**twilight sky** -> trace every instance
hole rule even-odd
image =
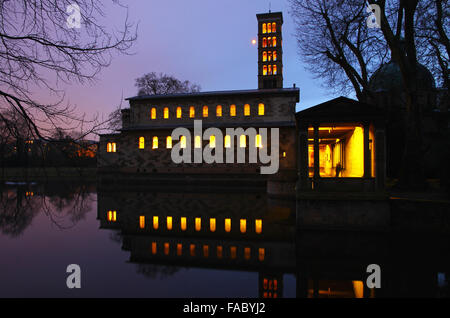
[[[257,38],[257,25],[256,14],[267,12],[271,1],[272,12],[282,11],[284,16],[283,39],[284,87],[292,87],[294,82],[300,89],[300,102],[297,106],[297,110],[306,108],[335,97],[330,91],[321,87],[321,82],[306,71],[300,60],[294,35],[294,25],[290,15],[287,0],[231,0],[223,1],[201,0],[122,0],[129,8],[129,20],[139,23],[137,43],[132,48],[133,56],[115,56],[110,66],[104,69],[98,76],[98,81],[92,85],[71,85],[65,88],[68,101],[80,111],[89,115],[97,112],[106,116],[120,103],[121,98],[135,96],[137,92],[134,83],[136,78],[148,72],[162,72],[173,75],[181,80],[189,80],[200,85],[203,91],[245,89],[257,89],[257,45],[252,45],[251,40]],[[125,10],[113,6],[110,1],[106,1],[105,6],[108,22],[120,28],[125,17]],[[123,101],[122,107],[129,107],[128,102]]]

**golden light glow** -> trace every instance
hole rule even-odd
[[[112,152],[115,153],[116,151],[116,144],[114,141],[112,144]]]
[[[286,156],[286,152],[283,152],[282,155],[283,158],[287,157]]]
[[[259,248],[258,251],[258,257],[259,261],[264,261],[265,255],[265,249],[263,248]]]
[[[231,220],[230,218],[226,218],[225,221],[225,230],[226,232],[230,232],[231,230]]]
[[[203,117],[208,117],[208,106],[203,106]]]
[[[156,108],[152,108],[151,111],[151,117],[152,121],[154,119],[156,119]]]
[[[245,104],[244,107],[244,116],[250,116],[250,106],[249,104]]]
[[[273,61],[277,61],[277,52],[275,51],[274,50],[272,54],[273,60]]]
[[[208,245],[204,245],[203,248],[203,256],[206,258],[210,257],[209,256],[209,247]]]
[[[116,143],[107,143],[107,152],[116,152]]]
[[[171,149],[172,147],[172,138],[171,136],[167,136],[166,141],[166,147],[167,149]]]
[[[277,75],[277,65],[273,65],[273,75]]]
[[[272,33],[272,27],[271,23],[268,23],[267,26],[267,33]]]
[[[255,147],[260,148],[264,147],[262,145],[262,139],[261,135],[257,134],[255,137]]]
[[[233,247],[230,247],[230,255],[231,259],[235,259],[237,255],[237,248],[235,246],[231,246]]]
[[[236,104],[235,106],[234,104],[230,106],[230,116],[236,116]]]
[[[180,222],[180,226],[182,231],[185,231],[187,227],[187,222],[186,217],[181,217]]]
[[[268,75],[272,75],[273,74],[272,71],[272,65],[268,65]]]
[[[182,109],[181,107],[177,107],[176,112],[176,116],[177,118],[181,118],[182,116]]]
[[[198,149],[202,147],[202,143],[201,138],[200,136],[195,136],[194,143],[194,147]]]
[[[157,244],[156,242],[152,242],[151,249],[153,255],[155,255],[157,252]]]
[[[276,33],[276,24],[274,21],[272,24],[272,32],[275,33]]]
[[[210,148],[215,148],[216,146],[216,139],[214,135],[211,135],[210,138]]]
[[[262,232],[262,220],[260,219],[256,219],[255,222],[255,231],[257,234],[261,234]]]
[[[190,118],[194,118],[195,116],[195,110],[194,106],[190,106],[189,113]]]
[[[267,43],[268,47],[272,47],[272,38],[270,37],[267,38]]]
[[[143,137],[139,137],[139,149],[144,149],[145,145],[145,138]]]
[[[246,231],[246,219],[241,219],[240,222],[240,229],[241,233],[245,233]]]
[[[252,45],[256,45],[257,42],[256,39],[252,39]]]
[[[139,225],[141,229],[144,229],[145,227],[145,216],[140,216],[139,219]]]
[[[262,103],[261,102],[258,106],[258,115],[264,115],[265,111],[265,105]]]
[[[222,106],[220,105],[219,104],[216,108],[216,116],[218,117],[222,117]]]
[[[215,232],[216,230],[216,220],[215,218],[211,218],[210,221],[210,230],[211,232]]]
[[[190,254],[192,257],[195,256],[195,251],[196,247],[195,244],[190,244]]]
[[[158,137],[154,136],[152,142],[152,149],[157,149],[158,147]]]
[[[277,46],[277,38],[275,37],[272,38],[273,43],[272,46],[275,47]]]
[[[266,62],[267,60],[267,53],[265,50],[263,53],[263,62]]]
[[[364,296],[364,286],[362,281],[352,281],[354,293],[355,294],[355,298],[363,298]]]
[[[159,220],[158,216],[153,216],[153,227],[156,231],[159,227]]]
[[[195,229],[196,231],[200,231],[201,229],[201,218],[195,218]]]
[[[217,247],[217,258],[220,258],[220,260],[223,256],[223,247],[219,245]]]
[[[267,38],[264,37],[262,41],[262,45],[264,49],[265,48],[267,47]]]
[[[262,32],[263,34],[267,33],[267,25],[268,24],[264,23],[262,25]]]
[[[166,107],[165,107],[163,112],[164,114],[164,119],[168,119],[169,117],[169,109]]]
[[[186,136],[181,136],[180,139],[180,145],[181,143],[180,147],[183,149],[187,148],[186,147]]]
[[[231,140],[230,135],[225,135],[224,142],[224,147],[226,148],[230,148],[231,146]]]
[[[249,260],[251,256],[251,249],[249,247],[245,247],[244,250],[244,256],[245,260]]]
[[[177,246],[177,256],[181,256],[182,254],[182,244],[178,243]]]
[[[267,67],[265,64],[263,67],[263,76],[266,76],[268,73]]]
[[[170,246],[168,242],[164,243],[164,254],[167,255],[168,255],[170,250]]]
[[[167,230],[172,230],[173,225],[172,222],[173,221],[171,216],[167,216],[166,221]]]
[[[246,135],[241,135],[240,138],[240,146],[241,148],[245,148],[246,146]]]
[[[116,211],[110,211],[112,210],[108,211],[107,216],[107,220],[111,222],[116,222],[117,218],[116,213]]]

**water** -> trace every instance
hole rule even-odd
[[[346,231],[296,230],[296,201],[274,200],[259,192],[228,191],[223,189],[123,189],[111,191],[98,189],[92,184],[59,184],[47,185],[8,185],[1,190],[0,202],[0,297],[278,297],[448,297],[449,263],[447,254],[450,244],[447,235],[424,235],[386,232],[382,233]],[[382,289],[371,290],[363,286],[369,274],[365,271],[368,264],[380,264]],[[66,285],[66,269],[69,264],[78,264],[81,269],[81,289],[69,289]],[[214,232],[211,227],[211,219],[215,220]],[[186,229],[182,224],[182,218],[186,218]]]

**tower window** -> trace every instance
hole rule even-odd
[[[274,21],[272,24],[272,31],[273,33],[277,32],[276,29],[276,24]]]
[[[112,143],[108,143],[107,146],[107,152],[116,152],[116,143],[114,142]]]
[[[152,108],[151,111],[151,119],[156,119],[156,108]]]
[[[231,140],[230,135],[226,135],[224,139],[224,144],[225,148],[230,148],[231,146]]]
[[[263,76],[266,76],[267,74],[267,67],[265,64],[263,67]]]
[[[264,115],[265,111],[265,105],[262,103],[261,102],[258,106],[258,115]]]
[[[216,116],[218,117],[222,117],[222,106],[220,105],[219,104],[216,108]]]
[[[210,221],[210,230],[211,232],[215,232],[216,230],[216,220],[215,218],[211,218]]]
[[[268,75],[272,75],[272,65],[268,65]]]
[[[267,26],[267,33],[272,33],[272,30],[271,23],[268,23]]]
[[[194,118],[195,116],[195,110],[194,106],[190,106],[190,112],[189,110],[190,118]]]
[[[225,221],[225,230],[226,232],[230,232],[231,230],[231,220],[230,218],[226,218]]]
[[[244,109],[244,116],[250,116],[250,106],[249,104],[245,104]]]
[[[267,61],[267,53],[265,50],[263,53],[263,62]],[[270,53],[269,51],[269,55],[270,57]]]
[[[268,46],[268,47],[272,47],[272,38],[270,37],[267,38]]]
[[[268,60],[267,58],[268,61],[272,61],[272,52],[270,51],[268,51]]]
[[[277,75],[277,65],[273,65],[273,75]]]
[[[165,106],[163,113],[164,111],[164,119],[168,119],[169,117],[169,109],[166,107]]]
[[[236,116],[236,104],[235,106],[234,104],[230,106],[230,116]]]
[[[267,38],[264,37],[262,41],[262,44],[263,48],[267,47]]]
[[[144,149],[145,145],[145,138],[143,137],[139,137],[139,149]]]
[[[273,51],[273,61],[277,61],[277,52],[275,51]]]
[[[246,146],[246,135],[241,135],[240,138],[240,146],[241,148],[245,148]]]
[[[203,117],[208,117],[208,106],[203,106]]]
[[[176,113],[176,117],[179,118],[183,117],[182,116],[182,109],[181,107],[177,107]]]
[[[202,143],[201,138],[200,136],[195,136],[194,145],[194,147],[198,149],[202,147]]]
[[[277,46],[277,39],[278,38],[274,37],[273,36],[272,41],[273,42],[272,46],[275,47]]]
[[[152,149],[157,149],[158,147],[158,137],[154,136],[153,139],[152,145]]]
[[[267,27],[266,23],[263,23],[262,26],[262,32],[263,34],[267,33]]]
[[[172,138],[171,136],[167,136],[166,141],[166,147],[167,149],[171,149],[172,147]]]
[[[186,136],[181,136],[180,139],[181,148],[184,149],[186,148]]]

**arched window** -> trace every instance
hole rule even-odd
[[[182,116],[182,109],[181,107],[177,107],[176,113],[176,117],[179,118],[183,117]]]
[[[250,106],[249,104],[245,104],[244,107],[244,116],[250,116]]]
[[[210,138],[210,148],[215,148],[216,146],[216,139],[214,135],[211,135]]]
[[[274,21],[272,24],[272,31],[273,33],[277,32],[276,28],[276,24]]]
[[[171,149],[172,147],[172,138],[171,136],[167,136],[166,141],[166,147],[167,149]]]
[[[267,67],[265,64],[263,67],[263,76],[266,76],[267,74]]]
[[[189,115],[190,113],[190,118],[194,118],[195,116],[195,110],[194,106],[190,106],[190,110]]]
[[[261,102],[258,106],[258,115],[264,115],[265,113],[265,105],[262,103]]]
[[[230,232],[231,230],[231,220],[230,218],[226,218],[225,221],[225,230],[226,232]]]
[[[276,75],[277,75],[277,65],[273,65],[273,74]]]
[[[112,143],[107,143],[107,152],[112,152]]]
[[[258,148],[262,148],[262,143],[261,134],[260,136],[259,134],[255,136],[255,147]]]
[[[231,140],[230,135],[225,135],[224,142],[225,149],[226,148],[230,148],[231,146]]]
[[[277,52],[275,51],[273,51],[273,61],[277,61]]]
[[[203,117],[208,117],[208,106],[203,106]]]
[[[275,37],[273,37],[272,40],[273,43],[272,44],[273,47],[276,47],[277,45],[277,38]]]
[[[195,136],[194,143],[194,147],[198,149],[202,147],[202,145],[201,136]]]
[[[144,149],[145,145],[145,138],[143,137],[139,137],[139,149]]]
[[[267,38],[264,37],[262,41],[262,44],[263,48],[267,47]]]
[[[218,117],[222,117],[222,106],[220,105],[219,104],[216,108],[216,116]]]
[[[267,53],[265,50],[263,53],[263,62],[267,61]],[[270,52],[269,53],[270,55]]]
[[[263,34],[267,33],[267,27],[266,23],[263,23],[262,26],[262,32]]]
[[[182,145],[180,145],[182,149],[185,149],[186,147],[186,136],[181,136],[180,139],[180,144]]]
[[[234,104],[230,106],[230,116],[236,116],[236,104],[235,106]]]
[[[168,119],[169,117],[169,110],[166,106],[164,109],[164,119]]]
[[[157,149],[158,147],[158,137],[154,136],[153,138],[152,145],[152,149]]]
[[[272,61],[272,53],[270,50],[268,53],[268,61]]]
[[[151,111],[151,119],[156,119],[156,108],[152,108]]]
[[[268,65],[268,75],[272,75],[272,65]]]
[[[115,154],[116,150],[116,144],[114,141],[112,144],[112,152],[114,152]]]
[[[272,30],[271,23],[268,23],[267,26],[267,33],[272,33]]]
[[[268,46],[268,47],[272,47],[272,38],[270,37],[267,38]]]
[[[245,148],[246,146],[246,135],[241,135],[240,138],[240,146],[241,148]]]

